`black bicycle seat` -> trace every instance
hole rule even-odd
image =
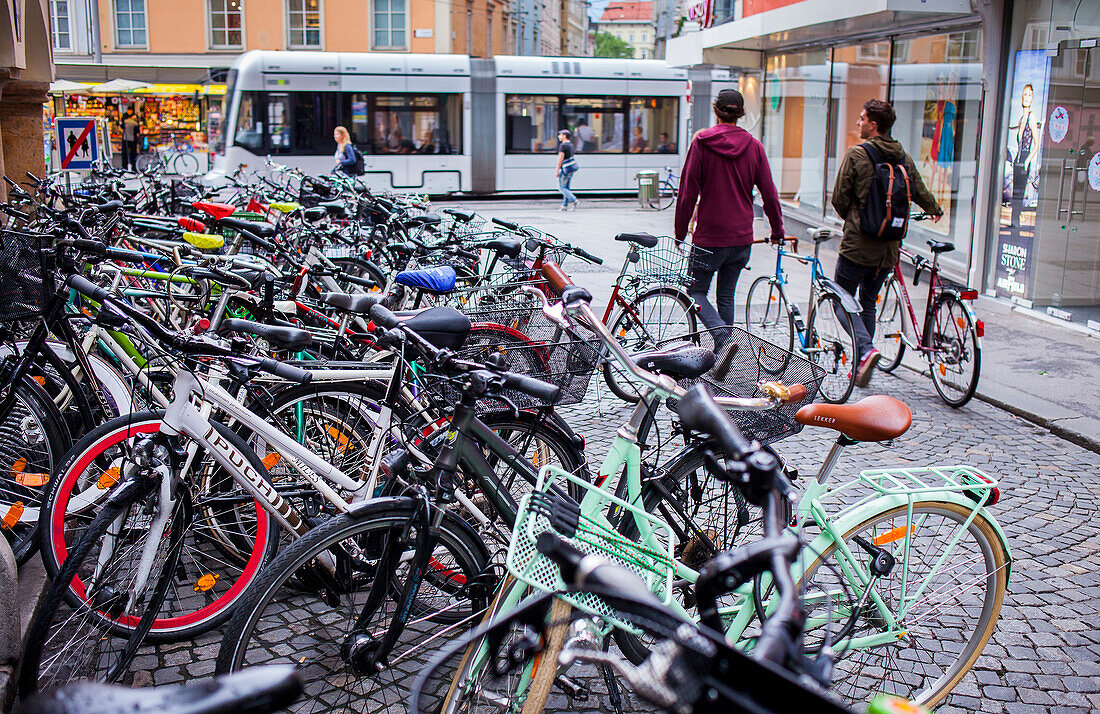
[[[92,682],[77,682],[39,695],[25,702],[17,710],[18,714],[109,714],[151,712],[158,714],[265,714],[282,710],[295,701],[302,691],[302,684],[293,666],[256,666],[233,674],[211,679],[204,679],[181,685],[146,688],[135,688]]]
[[[628,242],[647,248],[651,248],[657,245],[658,241],[657,237],[647,233],[622,233],[615,236],[615,241]]]
[[[313,343],[313,337],[309,331],[293,327],[269,325],[236,318],[225,318],[218,327],[219,332],[234,332],[254,335],[267,341],[274,350],[299,350],[304,349]]]
[[[935,254],[937,254],[954,251],[956,247],[951,243],[931,240],[927,241],[931,251]]]
[[[384,296],[378,293],[352,293],[326,292],[319,295],[320,302],[340,310],[356,314],[364,315],[369,314],[370,308],[382,300]]]
[[[670,375],[677,380],[696,378],[706,374],[714,365],[716,360],[715,353],[709,349],[686,342],[677,342],[658,350],[641,353],[632,356],[633,361],[640,367],[649,371]]]
[[[266,239],[274,236],[276,232],[276,227],[271,224],[230,217],[226,217],[218,220],[218,225],[224,227],[252,234]]]
[[[452,307],[440,306],[416,311],[405,311],[394,313],[407,327],[418,334],[438,349],[458,349],[464,344],[472,324],[469,318]]]
[[[495,251],[499,254],[511,258],[515,258],[520,254],[522,247],[518,240],[509,238],[499,238],[488,241],[480,246],[487,249]]]
[[[446,208],[448,209],[443,209],[443,212],[454,217],[455,218],[464,222],[468,222],[472,220],[475,214],[472,212],[465,212],[454,209]]]
[[[405,222],[409,227],[428,225],[438,225],[443,220],[439,215],[432,213],[407,218]]]
[[[303,218],[309,222],[316,222],[322,219],[327,215],[327,211],[320,206],[313,206],[315,207],[306,208],[303,212]]]

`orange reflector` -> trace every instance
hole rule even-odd
[[[208,573],[198,579],[193,589],[196,592],[206,592],[212,589],[219,578],[218,574]]]
[[[872,541],[873,545],[881,547],[882,545],[892,543],[905,537],[907,528],[904,526],[899,526],[873,538]],[[910,534],[915,531],[915,526],[910,526],[908,530]]]
[[[96,483],[97,487],[101,490],[105,490],[114,486],[118,481],[120,477],[120,469],[117,467],[111,467],[100,476]]]
[[[945,364],[940,364],[939,366],[939,370],[941,374],[941,376],[945,376],[947,371],[946,366]]]
[[[961,329],[966,329],[966,322],[965,318],[961,317],[957,317],[956,322],[957,326]]]
[[[777,296],[775,295],[771,295],[769,298],[770,301],[777,301]]]
[[[618,336],[621,338],[626,336],[626,329],[624,328],[625,329],[620,329],[619,334]]]
[[[327,432],[332,439],[336,440],[339,445],[341,451],[347,451],[354,448],[350,443],[350,439],[344,434],[338,431],[335,427],[327,426],[326,428]]]
[[[35,375],[37,376],[33,376],[34,381],[38,383],[39,385],[44,387],[46,382],[44,377]]]
[[[846,367],[847,361],[847,355],[842,353],[841,358],[841,364]]]
[[[281,454],[277,453],[271,453],[264,457],[262,461],[266,469],[271,470],[281,459]]]
[[[14,502],[9,508],[0,523],[0,528],[7,529],[11,529],[19,522],[24,510],[24,506],[22,502]]]
[[[25,471],[27,464],[26,458],[21,458],[12,464],[11,471],[12,475],[15,481],[21,485],[33,488],[38,488],[45,485],[50,480],[47,474]]]

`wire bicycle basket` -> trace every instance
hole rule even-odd
[[[676,285],[689,285],[692,281],[690,274],[692,260],[710,254],[706,249],[695,246],[677,246],[671,236],[658,237],[658,244],[651,248],[638,247],[635,250],[639,258],[632,272],[634,278],[644,283],[654,283]]]
[[[0,325],[40,317],[50,296],[51,285],[44,250],[44,236],[34,233],[0,229]]]

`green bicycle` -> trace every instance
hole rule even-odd
[[[830,648],[839,655],[833,679],[836,691],[849,701],[865,701],[878,692],[900,695],[929,707],[941,701],[973,665],[992,633],[1004,599],[1011,561],[1005,534],[987,509],[1000,497],[996,481],[973,468],[962,466],[870,470],[834,488],[828,479],[843,449],[862,441],[885,441],[902,435],[912,422],[908,407],[891,397],[874,396],[852,405],[809,405],[798,412],[797,421],[841,432],[815,479],[797,499],[797,532],[809,541],[791,574],[805,594],[807,650]],[[523,499],[507,561],[510,575],[499,590],[488,615],[511,612],[532,592],[565,591],[557,566],[534,547],[540,533],[551,530],[585,552],[597,552],[638,573],[659,598],[684,615],[693,616],[694,605],[679,583],[695,584],[699,572],[676,558],[673,530],[642,507],[641,456],[635,427],[662,399],[685,395],[672,380],[639,369],[591,311],[588,292],[572,285],[557,266],[546,266],[547,279],[563,294],[563,303],[543,310],[565,326],[571,316],[593,326],[624,370],[646,388],[629,422],[620,428],[594,483],[582,482],[559,468],[543,467],[535,492]],[[569,692],[568,679],[561,677],[559,653],[569,647],[563,627],[570,606],[602,619],[604,637],[615,629],[634,632],[629,623],[616,620],[596,596],[560,595],[541,639],[545,648],[522,668],[504,693],[489,684],[498,668],[492,660],[493,643],[475,639],[457,667],[441,712],[487,707],[499,711],[505,694],[513,711],[539,712],[554,682]],[[750,650],[778,599],[764,578],[725,597],[719,610],[728,639]],[[586,492],[579,504],[554,494],[566,481]],[[623,518],[631,522],[638,539],[624,538]],[[625,479],[624,498],[615,496],[620,479]]]

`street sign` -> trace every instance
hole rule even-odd
[[[99,157],[99,134],[96,130],[96,119],[91,117],[56,117],[56,134],[61,170],[88,170]]]

